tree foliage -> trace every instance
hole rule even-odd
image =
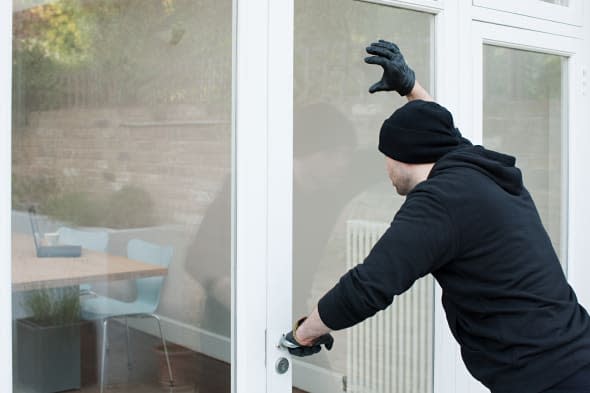
[[[100,1],[60,0],[33,7],[14,13],[14,86],[16,109],[22,113],[64,107],[63,102],[79,101],[70,98],[82,96],[85,106],[148,105],[179,103],[199,104],[203,103],[229,106],[231,94],[231,78],[232,8],[230,0],[105,0]]]
[[[41,54],[45,57],[60,63],[69,64],[74,64],[85,60],[91,43],[91,37],[88,29],[91,23],[90,16],[81,5],[79,1],[71,0],[61,0],[56,2],[41,5],[27,9],[21,12],[15,13],[14,20],[14,47],[18,54],[32,52]]]

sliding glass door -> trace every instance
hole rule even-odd
[[[230,392],[232,281],[232,178],[232,105],[233,1],[147,0],[95,1],[63,0],[39,1],[13,0],[12,127],[12,198],[13,392],[77,390],[83,391],[155,392],[171,386],[189,391]]]

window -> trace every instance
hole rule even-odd
[[[483,144],[488,148],[517,156],[517,165],[522,171],[525,184],[531,193],[558,255],[565,267],[566,257],[566,235],[565,231],[567,170],[566,135],[565,119],[567,115],[564,104],[565,93],[563,90],[564,58],[560,56],[484,44],[483,57]]]

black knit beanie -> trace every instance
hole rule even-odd
[[[413,100],[396,110],[382,125],[379,137],[379,150],[388,157],[406,163],[433,163],[449,152],[469,142],[461,136],[459,130],[454,127],[452,115],[448,110],[434,102],[419,100]]]

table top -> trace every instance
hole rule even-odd
[[[104,253],[83,249],[81,257],[69,258],[40,258],[36,256],[35,248],[32,236],[23,234],[12,234],[12,290],[15,291],[72,286],[90,282],[135,279],[140,278],[167,275],[166,267],[129,259],[125,257],[111,255]]]

